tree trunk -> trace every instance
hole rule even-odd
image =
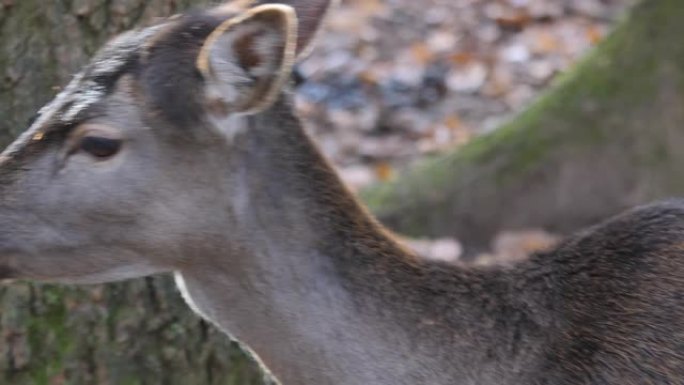
[[[198,319],[183,302],[169,278],[148,278],[127,283],[86,288],[22,284],[0,287],[0,385],[85,384],[183,384],[263,384],[256,368],[229,339]],[[25,129],[30,117],[55,94],[59,85],[63,85],[110,36],[159,16],[174,14],[189,5],[210,2],[183,0],[54,0],[0,0],[0,135],[0,146],[4,147],[14,135]]]
[[[364,196],[380,219],[402,234],[425,236],[456,236],[469,247],[477,249],[485,247],[494,234],[502,229],[543,228],[560,233],[567,233],[592,224],[631,206],[658,198],[684,194],[684,71],[684,7],[681,0],[647,0],[633,10],[630,17],[596,50],[579,65],[559,80],[554,88],[518,117],[492,134],[477,139],[461,149],[425,162],[400,180],[365,191]]]

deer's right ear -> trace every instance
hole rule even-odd
[[[292,7],[280,4],[266,4],[251,9],[222,23],[209,36],[204,43],[197,60],[197,67],[205,80],[208,104],[211,112],[223,115],[234,113],[253,114],[270,107],[290,77],[296,54],[297,34],[297,15]]]

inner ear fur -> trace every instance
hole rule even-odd
[[[289,79],[296,59],[298,21],[296,13],[292,7],[282,4],[264,4],[249,9],[221,23],[206,39],[198,55],[196,66],[210,89],[208,96],[210,105],[220,105],[219,109],[223,114],[232,113],[252,114],[268,108],[275,100]]]

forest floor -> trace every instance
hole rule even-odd
[[[306,126],[352,188],[357,190],[376,182],[392,179],[420,157],[458,148],[474,137],[494,130],[553,84],[555,78],[574,64],[606,35],[634,1],[627,0],[344,0],[341,8],[331,13],[327,29],[321,36],[311,56],[296,68],[302,81],[298,88],[297,105]],[[514,234],[504,233],[492,244],[492,254],[497,258],[514,259],[555,242],[555,237],[537,229]],[[456,239],[414,241],[421,252],[437,258],[456,259],[461,251]]]

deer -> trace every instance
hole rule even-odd
[[[57,97],[40,110],[34,122],[0,156],[0,279],[10,282],[17,279],[70,284],[98,284],[158,274],[172,274],[189,308],[252,351],[265,372],[284,385],[437,384],[485,385],[684,384],[684,201],[673,199],[635,208],[567,238],[554,248],[514,263],[485,266],[429,260],[418,256],[382,226],[346,187],[303,128],[295,112],[291,79],[293,66],[306,55],[334,1],[326,0],[241,1],[179,16],[119,36],[107,43]]]

